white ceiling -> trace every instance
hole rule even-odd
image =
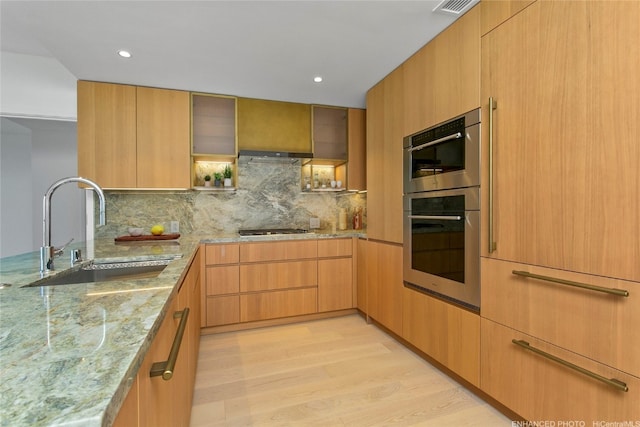
[[[179,89],[266,99],[364,108],[366,91],[455,20],[457,16],[431,11],[441,0],[399,1],[266,1],[150,1],[16,1],[0,0],[0,38],[2,51],[54,57],[78,79],[103,81]],[[118,49],[129,49],[134,56],[128,61],[115,55]],[[322,75],[325,80],[319,84],[313,83],[314,75]]]

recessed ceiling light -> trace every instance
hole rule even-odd
[[[323,78],[321,76],[317,76],[313,78],[314,82],[319,83],[323,81]]]
[[[118,55],[124,58],[130,58],[132,56],[131,53],[125,50],[119,50],[118,53]]]

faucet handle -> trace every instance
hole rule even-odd
[[[72,266],[77,263],[82,261],[82,253],[80,249],[73,249],[71,252],[71,266]]]
[[[64,253],[64,249],[72,242],[73,242],[74,238],[71,238],[71,239],[60,247],[58,248],[54,248],[54,254],[55,256],[59,256],[63,254]]]

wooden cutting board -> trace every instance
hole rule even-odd
[[[172,233],[174,234],[151,235],[132,236],[128,235],[117,237],[114,239],[116,242],[131,241],[144,241],[167,240],[171,240],[178,239],[181,235],[178,233]]]

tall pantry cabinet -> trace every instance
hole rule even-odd
[[[640,155],[640,105],[638,101],[640,66],[640,2],[586,2],[536,1],[495,27],[487,26],[481,42],[482,69],[481,86],[483,129],[482,226],[482,314],[481,389],[526,419],[601,421],[640,420],[640,333],[637,326],[640,321],[640,169],[636,166]],[[492,2],[483,2],[483,22],[491,22]]]

